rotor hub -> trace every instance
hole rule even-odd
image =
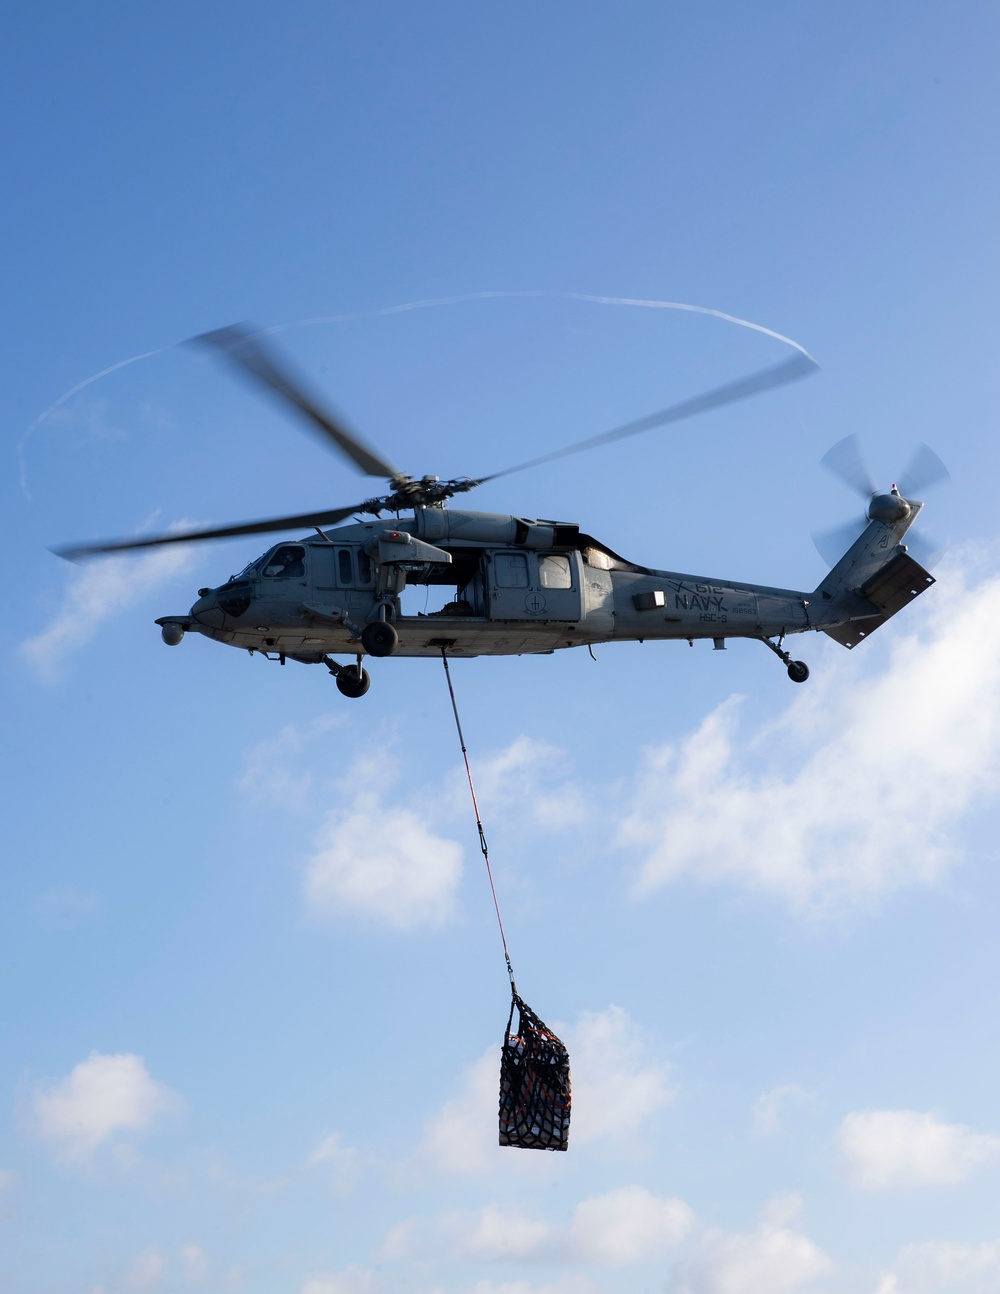
[[[911,506],[907,500],[901,496],[897,489],[893,487],[892,492],[874,495],[868,508],[868,518],[872,521],[880,521],[888,523],[894,523],[902,520],[909,516],[912,510]]]

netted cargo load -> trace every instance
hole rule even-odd
[[[571,1108],[571,1083],[568,1051],[562,1042],[514,991],[501,1057],[499,1121],[499,1145],[559,1151],[567,1150]],[[518,1013],[517,1032],[511,1032],[515,1007]]]

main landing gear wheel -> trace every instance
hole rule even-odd
[[[806,681],[809,677],[810,672],[808,667],[803,661],[791,661],[788,665],[787,670],[788,676],[793,682],[800,683]]]
[[[347,666],[342,668],[336,676],[336,685],[338,689],[344,696],[355,699],[365,696],[370,687],[370,675],[360,666]]]
[[[388,657],[394,653],[398,645],[398,634],[394,626],[386,621],[375,621],[365,625],[361,635],[361,643],[367,653],[374,657]]]

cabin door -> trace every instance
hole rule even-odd
[[[581,598],[580,557],[578,553],[539,553],[522,550],[494,551],[487,555],[486,565],[490,620],[578,621],[581,617]]]

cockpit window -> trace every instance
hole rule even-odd
[[[280,545],[265,560],[263,568],[264,576],[270,578],[284,578],[303,577],[305,573],[305,551],[301,545]]]

